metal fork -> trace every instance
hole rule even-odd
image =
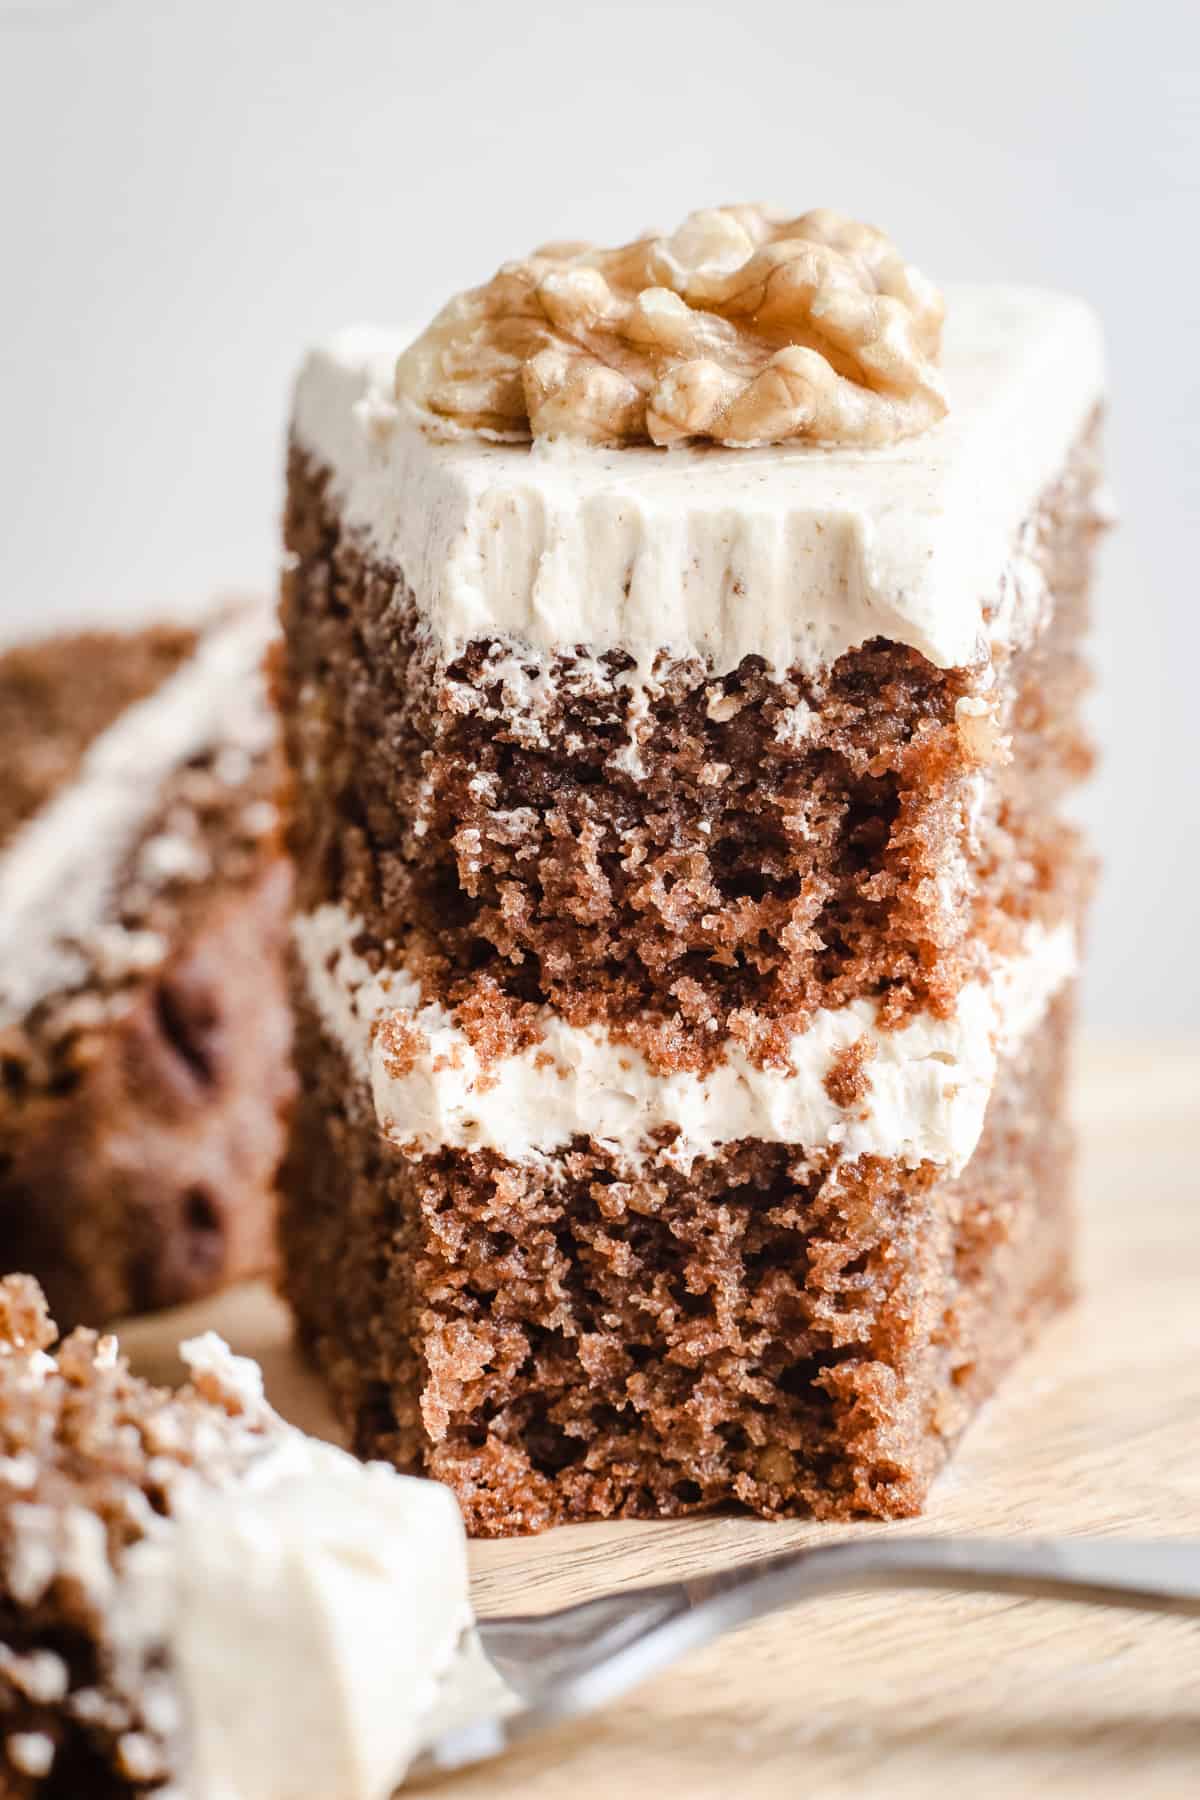
[[[548,1727],[595,1711],[688,1653],[731,1631],[811,1597],[843,1590],[878,1588],[928,1588],[988,1592],[1200,1614],[1200,1540],[1058,1539],[998,1539],[889,1537],[857,1539],[785,1553],[700,1576],[608,1595],[542,1615],[480,1620],[473,1640],[459,1658],[410,1779],[484,1760]]]

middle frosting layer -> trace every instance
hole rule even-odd
[[[721,1062],[705,1074],[654,1071],[639,1051],[596,1026],[574,1027],[547,1011],[537,1040],[518,1053],[486,1061],[445,1008],[425,999],[415,978],[402,968],[375,974],[353,948],[361,923],[337,906],[327,904],[294,921],[294,939],[311,999],[326,1028],[370,1090],[378,1122],[388,1141],[417,1159],[444,1148],[494,1152],[516,1163],[561,1151],[575,1138],[589,1138],[630,1162],[658,1154],[683,1168],[733,1142],[749,1138],[834,1153],[845,1161],[871,1154],[913,1166],[927,1160],[959,1173],[975,1149],[1001,1057],[1033,1029],[1077,965],[1074,927],[1030,928],[1021,953],[994,965],[989,978],[964,986],[949,1017],[922,1014],[900,1030],[881,1030],[873,1000],[818,1012],[807,1029],[791,1037],[786,1064],[758,1065],[731,1044]],[[862,1041],[863,1096],[843,1106],[830,1090],[837,1060]],[[396,1055],[396,1030],[381,1030],[385,1023],[400,1027],[405,1053]]]

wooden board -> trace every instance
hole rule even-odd
[[[595,1720],[563,1730],[497,1764],[436,1784],[448,1800],[593,1800],[680,1794],[691,1800],[862,1800],[919,1800],[961,1792],[973,1800],[1032,1795],[1151,1799],[1200,1793],[1200,1624],[1191,1620],[1004,1598],[906,1594],[827,1598],[758,1625],[691,1659]],[[970,1432],[923,1520],[867,1531],[1200,1533],[1200,1054],[1129,1054],[1086,1058],[1076,1106],[1087,1138],[1082,1175],[1084,1300],[1049,1331]],[[550,1608],[625,1583],[656,1580],[847,1534],[847,1529],[729,1519],[566,1528],[537,1539],[473,1546],[476,1603],[482,1612]],[[210,1323],[263,1362],[269,1393],[282,1411],[309,1429],[335,1435],[318,1390],[290,1352],[284,1310],[261,1288],[246,1289],[165,1319],[135,1322],[121,1336],[140,1367],[162,1379],[178,1373],[171,1347],[181,1333]]]

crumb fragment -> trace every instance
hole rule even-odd
[[[40,1778],[49,1774],[55,1760],[55,1746],[52,1738],[44,1732],[19,1732],[10,1734],[5,1741],[6,1752],[14,1767],[23,1773],[35,1778]]]
[[[823,1082],[826,1092],[836,1105],[847,1111],[864,1105],[870,1097],[871,1089],[869,1065],[876,1053],[876,1044],[864,1034],[839,1053],[831,1063]]]
[[[12,1273],[0,1279],[0,1349],[16,1351],[45,1350],[55,1341],[57,1335],[44,1297],[38,1284],[31,1277]]]

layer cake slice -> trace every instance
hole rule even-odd
[[[1076,299],[1024,288],[953,288],[942,298],[876,234],[824,212],[793,220],[727,207],[615,252],[553,246],[452,303],[419,340],[359,329],[312,353],[299,376],[292,419],[281,687],[298,889],[293,939],[301,1094],[284,1181],[285,1288],[359,1448],[450,1482],[474,1531],[503,1534],[591,1516],[667,1516],[738,1501],[767,1516],[912,1513],[975,1407],[1070,1288],[1070,1151],[1063,1078],[1089,860],[1063,808],[1091,759],[1079,715],[1090,558],[1105,513],[1097,450],[1104,367],[1095,317]]]

